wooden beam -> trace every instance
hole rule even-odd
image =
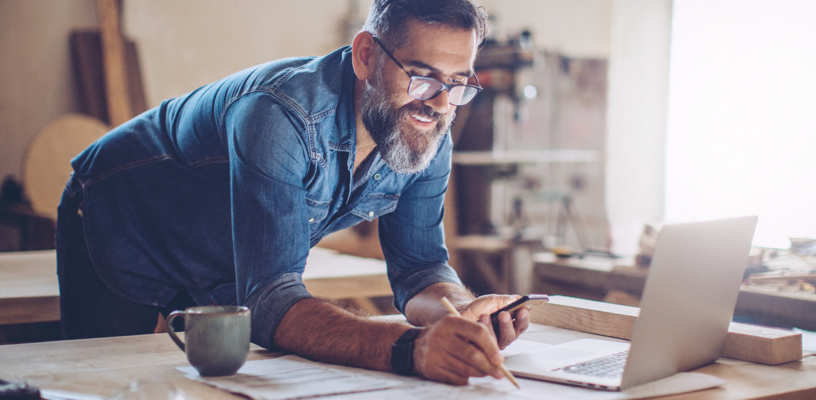
[[[629,340],[640,308],[562,296],[550,296],[550,302],[531,310],[530,321],[536,323],[612,337]],[[724,357],[770,365],[775,365],[800,360],[802,356],[802,334],[777,329],[731,322],[722,355]]]
[[[799,360],[803,357],[801,333],[794,333],[789,331],[739,323],[731,323],[722,354],[725,357],[770,365],[776,365]]]
[[[116,127],[129,120],[132,116],[128,92],[128,86],[127,71],[125,63],[125,55],[124,42],[120,27],[120,17],[118,0],[97,0],[97,5],[102,43],[102,48],[108,115],[112,126]]]

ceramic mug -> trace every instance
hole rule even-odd
[[[250,335],[250,311],[247,307],[239,306],[198,306],[172,312],[166,319],[168,333],[175,343],[186,353],[189,363],[198,371],[201,376],[223,376],[235,374],[246,360],[249,351]],[[177,317],[184,318],[185,334],[185,343],[180,340],[173,328],[173,320]]]

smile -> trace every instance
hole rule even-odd
[[[413,114],[412,113],[411,117],[421,122],[428,123],[433,121],[433,119],[426,117],[421,116]]]

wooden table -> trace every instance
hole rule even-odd
[[[15,381],[26,381],[33,386],[110,397],[134,381],[150,380],[171,385],[181,390],[191,399],[238,399],[242,398],[187,379],[174,368],[188,365],[185,356],[164,333],[136,336],[0,346],[0,378]],[[779,399],[816,399],[816,356],[809,356],[800,361],[773,367],[726,359],[722,359],[697,371],[722,378],[727,382],[723,387],[675,396],[672,400],[730,400],[768,398]],[[523,389],[534,387],[538,390],[546,390],[548,399],[598,398],[603,392],[519,379]],[[552,344],[588,337],[601,338],[593,335],[533,324],[526,335],[535,335],[536,340]],[[280,355],[266,351],[252,345],[249,361],[274,357]]]
[[[40,251],[0,253],[0,325],[59,321],[59,290],[56,272],[56,254],[54,250]],[[364,300],[371,297],[388,296],[392,294],[386,273],[385,261],[339,254],[330,250],[319,248],[313,248],[307,260],[307,264],[303,277],[306,288],[315,296],[336,299],[358,299],[357,304],[366,310],[370,305]]]
[[[625,293],[638,299],[642,293],[648,270],[632,267],[631,260],[614,260],[593,257],[560,259],[549,253],[538,253],[533,255],[534,293],[558,294],[595,300],[611,300],[606,296],[615,291]],[[748,317],[762,324],[793,327],[812,331],[816,330],[816,293],[787,293],[762,291],[747,285],[742,285],[735,310],[735,316]]]
[[[54,250],[0,253],[0,325],[59,321],[60,317],[59,308],[59,291],[56,270],[56,258]]]

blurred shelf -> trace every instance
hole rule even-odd
[[[507,151],[503,152],[489,151],[464,151],[454,152],[452,158],[453,163],[459,165],[485,165],[508,164],[533,164],[556,163],[593,163],[600,162],[601,158],[599,152],[594,150],[537,150],[533,151]]]

